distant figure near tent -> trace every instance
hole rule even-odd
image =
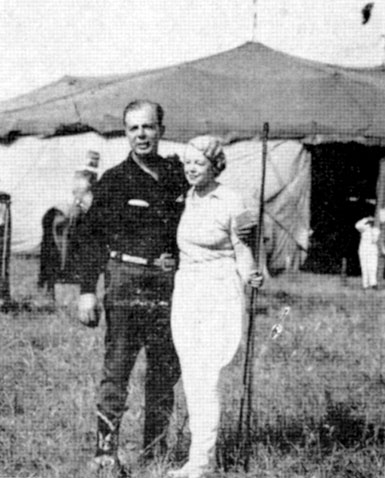
[[[3,192],[0,192],[0,306],[6,305],[10,300],[10,284],[9,269],[10,255],[11,233],[11,214],[10,209],[11,197],[7,194]]]
[[[76,283],[77,279],[76,262],[77,264],[76,228],[91,205],[93,197],[92,188],[97,180],[97,169],[100,157],[96,151],[88,151],[87,155],[88,163],[84,169],[75,172],[73,180],[73,203],[51,208],[47,211],[42,220],[43,234],[40,257],[40,270],[38,283],[39,287],[47,286],[47,291],[53,292],[55,283],[59,282],[68,283]]]
[[[359,255],[362,277],[362,284],[364,289],[377,289],[377,278],[378,256],[378,242],[380,234],[379,228],[374,225],[374,218],[370,216],[371,217],[366,217],[358,221],[355,225],[356,229],[360,232],[361,238],[358,251]]]

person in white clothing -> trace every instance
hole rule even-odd
[[[180,362],[189,418],[191,441],[188,461],[182,468],[169,472],[169,476],[175,478],[198,478],[207,470],[213,458],[220,416],[220,405],[217,387],[221,369],[231,361],[241,341],[244,304],[244,284],[250,284],[253,288],[262,285],[262,276],[256,269],[251,249],[236,235],[237,219],[245,210],[242,200],[236,192],[217,182],[216,177],[225,167],[225,156],[217,139],[207,136],[202,136],[190,141],[186,148],[183,162],[186,177],[191,187],[187,194],[185,208],[178,227],[177,240],[180,253],[179,267],[176,274],[172,305],[171,322],[173,340]]]
[[[379,228],[374,225],[374,217],[365,217],[357,222],[355,225],[356,229],[360,232],[361,236],[358,253],[360,262],[362,278],[362,284],[364,289],[372,288],[376,289],[377,287],[378,250],[378,242],[380,234]]]

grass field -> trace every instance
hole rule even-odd
[[[253,449],[249,477],[295,478],[385,477],[385,291],[364,293],[360,288],[359,278],[349,278],[348,284],[341,284],[339,277],[298,273],[267,281],[258,299],[255,371]],[[77,323],[73,301],[61,308],[36,288],[38,263],[35,259],[12,258],[12,293],[15,307],[0,316],[0,478],[90,478],[84,466],[93,453],[95,429],[94,403],[103,354],[103,325],[91,331]],[[235,436],[241,391],[241,369],[243,354],[242,348],[222,376],[223,404],[222,424],[218,448],[218,459],[221,466],[220,477],[240,477],[246,474],[234,465]],[[140,451],[140,429],[142,425],[144,360],[141,355],[134,372],[129,391],[129,410],[124,419],[121,436],[122,459],[129,460]],[[171,464],[186,457],[188,438],[182,388],[177,384],[177,403],[170,432],[170,453],[166,460],[157,459],[136,469],[134,476],[161,477]],[[274,341],[269,341],[270,330],[284,306],[291,306],[291,314],[281,335]]]

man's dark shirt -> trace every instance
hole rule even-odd
[[[163,253],[167,252],[177,256],[176,238],[176,231],[183,203],[176,200],[187,191],[187,183],[184,176],[182,165],[177,158],[163,158],[157,155],[157,165],[159,169],[159,180],[157,181],[149,174],[143,171],[130,157],[105,173],[95,187],[93,203],[79,232],[80,281],[82,293],[95,292],[96,282],[108,258],[110,250],[151,260],[157,258]]]

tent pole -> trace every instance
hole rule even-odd
[[[9,268],[10,246],[11,221],[10,210],[10,199],[4,201],[5,208],[4,215],[4,227],[2,244],[2,248],[1,255],[2,253],[1,264],[1,276],[0,281],[1,285],[0,290],[0,302],[4,303],[5,302],[9,301],[10,288],[9,283]]]
[[[252,36],[252,40],[253,42],[257,42],[257,23],[258,15],[257,11],[258,7],[257,6],[257,1],[259,0],[253,0],[253,23]]]
[[[377,276],[378,284],[380,288],[384,283],[384,279],[385,257],[382,252],[383,248],[385,248],[385,179],[385,157],[380,159],[379,166],[379,171],[377,181],[376,190],[377,202],[376,200],[375,220],[375,224],[380,230],[380,236],[378,244],[379,246],[379,256],[377,272]]]

